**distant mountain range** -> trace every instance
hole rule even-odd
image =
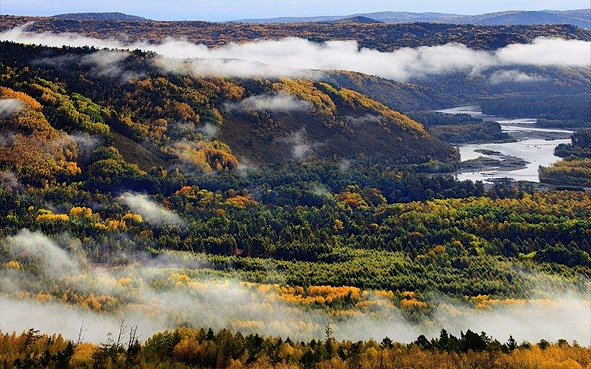
[[[429,23],[440,23],[486,25],[522,25],[545,24],[569,24],[585,28],[591,28],[591,9],[578,9],[580,10],[558,11],[549,10],[539,11],[507,11],[474,15],[465,15],[429,12],[425,13],[398,12],[392,11],[356,14],[344,16],[287,17],[260,19],[243,19],[236,22],[249,23],[298,23],[319,22],[354,21],[359,18],[364,21],[360,23],[367,23],[372,20],[376,22],[391,23],[412,23],[416,22]]]
[[[584,28],[591,29],[591,9],[585,9],[562,11],[549,10],[539,11],[507,11],[474,15],[465,15],[429,12],[419,13],[388,11],[356,14],[341,16],[286,17],[237,20],[233,22],[256,24],[281,23],[341,22],[350,23],[436,23],[459,24],[488,25],[525,25],[548,24],[569,24]],[[74,13],[60,14],[52,17],[63,19],[74,20],[128,21],[132,22],[150,20],[142,17],[116,12],[97,13]]]
[[[118,12],[94,12],[90,13],[75,13],[59,14],[52,17],[57,18],[71,20],[92,20],[115,21],[147,21],[148,19],[142,17],[131,15],[126,14]]]

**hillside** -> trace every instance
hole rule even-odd
[[[93,57],[109,58],[108,51],[76,50],[30,47],[2,42],[2,63],[11,77],[1,83],[8,89],[25,93],[41,103],[36,109],[44,125],[57,128],[73,134],[98,135],[115,146],[127,161],[146,171],[153,165],[168,167],[190,167],[198,171],[215,171],[237,169],[242,160],[252,164],[275,163],[334,157],[345,159],[364,157],[381,164],[420,163],[435,159],[443,162],[455,160],[457,155],[452,147],[431,137],[422,126],[403,115],[355,91],[337,87],[328,83],[284,78],[275,80],[248,80],[202,79],[163,73],[155,67],[154,54],[115,54],[123,57],[117,66],[118,74],[107,74],[96,68],[115,68],[81,61]],[[26,136],[27,130],[14,120],[15,128]],[[39,60],[42,54],[45,62],[30,64],[35,60]],[[139,77],[128,80],[122,78],[130,75]],[[58,69],[52,60],[61,61]],[[142,146],[133,148],[134,142]]]
[[[454,157],[453,152],[447,145],[431,138],[420,125],[404,116],[352,90],[335,88],[329,84],[283,79],[278,83],[274,84],[273,88],[294,93],[303,100],[315,104],[312,114],[308,112],[297,112],[268,114],[253,112],[242,112],[226,116],[220,132],[220,139],[229,143],[235,152],[258,162],[275,162],[292,158],[295,152],[297,156],[331,157],[335,156],[352,159],[360,155],[373,158],[385,164],[423,162],[432,159],[447,161]],[[305,150],[301,154],[296,151]]]
[[[515,43],[528,43],[538,37],[557,37],[568,39],[591,40],[591,31],[570,25],[494,26],[440,24],[417,23],[413,24],[357,23],[346,22],[338,23],[261,24],[221,23],[190,21],[165,22],[161,21],[144,21],[132,22],[122,21],[66,20],[51,18],[0,16],[0,31],[10,29],[33,21],[26,29],[37,32],[49,32],[56,33],[69,32],[92,37],[119,39],[133,41],[148,41],[159,42],[171,37],[212,46],[226,45],[230,42],[243,42],[262,39],[279,39],[287,37],[305,37],[311,41],[320,42],[332,40],[356,40],[361,47],[376,49],[382,51],[390,51],[404,47],[431,46],[457,42],[474,49],[494,50]]]
[[[591,114],[591,68],[567,68],[523,67],[518,69],[522,73],[537,76],[538,80],[529,83],[517,82],[490,83],[498,71],[493,69],[475,76],[460,74],[444,76],[434,76],[428,79],[417,79],[408,83],[398,83],[387,79],[350,72],[338,72],[327,75],[327,80],[339,86],[356,90],[394,109],[404,112],[415,110],[428,110],[461,105],[478,104],[482,106],[486,114],[517,117],[533,117],[555,121],[563,119],[588,121]]]
[[[52,234],[67,232],[84,240],[89,260],[102,263],[119,260],[122,252],[193,251],[215,256],[200,267],[200,273],[215,273],[221,265],[229,265],[227,275],[259,283],[277,281],[260,274],[260,270],[276,270],[282,283],[298,286],[337,286],[396,291],[396,301],[412,319],[427,318],[434,303],[419,295],[405,308],[403,291],[415,290],[427,294],[434,289],[455,296],[472,296],[471,305],[481,304],[480,295],[527,298],[529,289],[538,290],[540,276],[535,273],[521,274],[519,268],[548,271],[548,264],[558,265],[553,273],[575,279],[590,276],[589,241],[590,197],[584,193],[529,193],[520,188],[496,186],[486,195],[482,183],[459,182],[450,177],[423,174],[419,171],[454,170],[457,154],[451,146],[431,137],[422,125],[360,93],[325,82],[284,78],[274,80],[205,78],[163,72],[155,67],[154,55],[137,51],[114,58],[113,52],[74,48],[47,48],[0,42],[2,118],[0,154],[2,174],[0,233],[11,237],[24,228]],[[118,60],[117,69],[88,63],[90,55],[103,60]],[[17,256],[0,249],[0,268]],[[114,236],[119,232],[136,236],[132,243]],[[358,303],[369,297],[361,297],[352,304],[353,311],[366,311]],[[109,309],[126,306],[129,301],[116,299]],[[140,269],[133,272],[133,281],[147,278]],[[326,306],[340,308],[336,299]],[[485,272],[488,278],[473,279]],[[553,230],[545,233],[540,224]]]
[[[330,82],[342,87],[358,91],[394,109],[404,112],[414,110],[427,110],[450,106],[450,107],[459,101],[453,98],[438,89],[427,87],[420,83],[401,83],[379,77],[366,75],[359,73],[344,71],[340,71],[328,74],[324,77]]]

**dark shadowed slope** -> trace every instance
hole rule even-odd
[[[351,159],[363,156],[385,164],[425,162],[432,159],[446,161],[456,158],[456,153],[450,146],[430,136],[421,125],[407,117],[355,91],[336,87],[327,83],[283,78],[277,83],[273,84],[273,90],[288,92],[311,104],[311,108],[305,111],[280,112],[258,111],[249,111],[225,114],[220,136],[221,140],[228,143],[235,154],[246,157],[257,162],[277,162],[293,160],[303,160],[314,157],[337,157]]]
[[[337,23],[355,23],[366,24],[377,23],[381,23],[380,21],[370,18],[366,16],[353,16],[351,17],[345,18],[335,21]]]

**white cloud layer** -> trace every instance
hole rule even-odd
[[[146,195],[126,192],[117,199],[127,205],[132,211],[141,215],[149,223],[160,226],[163,225],[175,225],[184,226],[185,222],[176,214],[153,201]]]
[[[286,137],[282,138],[278,140],[286,144],[290,147],[291,153],[292,158],[297,161],[301,161],[310,158],[314,153],[314,149],[322,145],[322,143],[314,142],[307,138],[307,134],[305,129],[301,127],[301,129],[293,133]]]
[[[22,255],[28,258],[32,258],[38,261],[39,263],[50,275],[55,276],[66,274],[77,270],[77,263],[73,261],[69,253],[64,249],[59,246],[40,232],[32,232],[27,229],[23,229],[14,236],[7,237],[6,241],[8,248],[18,255]]]
[[[24,104],[23,102],[17,99],[0,99],[0,119],[4,119],[9,117],[21,110]]]
[[[272,95],[271,94],[251,96],[237,103],[229,103],[225,105],[226,110],[231,111],[262,111],[282,112],[305,111],[312,108],[312,104],[297,97],[283,92]]]
[[[493,51],[474,50],[457,43],[428,47],[404,48],[391,52],[384,52],[360,47],[356,41],[333,41],[317,43],[300,38],[288,38],[277,40],[263,40],[239,44],[231,43],[215,49],[181,40],[169,39],[159,44],[145,42],[127,43],[110,39],[103,40],[65,33],[57,34],[48,33],[40,34],[26,31],[24,26],[0,33],[0,39],[23,43],[53,46],[93,46],[99,48],[138,49],[154,52],[162,56],[156,60],[159,67],[169,72],[188,73],[203,76],[217,75],[231,77],[269,77],[284,76],[314,78],[319,76],[319,70],[347,70],[365,73],[403,82],[433,75],[443,75],[456,72],[477,73],[491,68],[527,66],[588,68],[591,64],[591,42],[586,41],[543,38],[537,38],[530,44],[515,44]]]
[[[533,75],[522,72],[518,70],[500,70],[494,72],[489,78],[490,82],[493,84],[507,83],[512,82],[517,83],[534,82],[538,82],[543,81],[546,79],[537,75]]]
[[[345,119],[354,126],[358,126],[366,124],[378,124],[382,122],[382,117],[375,115],[369,114],[365,114],[367,115],[357,117],[355,116],[346,116]]]
[[[197,128],[197,131],[201,132],[205,137],[210,139],[215,137],[219,134],[220,128],[217,126],[210,123],[207,123],[201,127]]]

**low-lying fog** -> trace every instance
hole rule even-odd
[[[27,31],[28,24],[0,33],[0,40],[59,47],[65,45],[74,47],[91,46],[98,48],[129,50],[138,49],[157,53],[160,57],[155,62],[157,66],[168,72],[206,76],[212,75],[243,78],[288,76],[295,77],[318,78],[321,70],[343,70],[360,72],[402,82],[424,78],[430,76],[456,73],[477,74],[493,68],[497,69],[490,77],[490,83],[495,84],[507,82],[534,82],[540,80],[539,76],[514,69],[523,66],[587,68],[591,67],[591,42],[539,37],[529,44],[512,44],[494,51],[475,50],[457,43],[426,47],[403,48],[390,52],[386,52],[360,47],[356,41],[332,41],[317,43],[301,38],[288,38],[277,40],[263,40],[237,44],[232,43],[215,48],[182,40],[170,38],[161,43],[140,42],[128,43],[110,39],[98,39],[67,33],[38,33]],[[118,69],[119,63],[126,55],[100,51],[84,58],[81,62],[94,65],[98,74],[109,76],[120,73],[124,79],[137,77],[131,72]]]
[[[591,298],[578,292],[565,281],[541,286],[545,299],[532,290],[532,299],[480,310],[442,296],[429,302],[435,306],[432,317],[419,324],[411,323],[404,318],[402,312],[383,297],[371,294],[369,299],[377,301],[370,309],[360,310],[346,318],[336,318],[323,310],[306,308],[281,300],[275,290],[233,280],[198,276],[193,273],[208,264],[196,254],[171,252],[155,257],[138,257],[126,266],[117,268],[90,264],[82,255],[79,241],[63,236],[55,241],[38,232],[23,230],[1,242],[15,258],[25,262],[34,260],[40,268],[39,274],[28,273],[22,268],[4,268],[0,270],[0,305],[2,309],[0,328],[3,332],[22,331],[34,327],[48,333],[58,332],[69,338],[76,339],[82,325],[86,341],[105,342],[109,332],[116,334],[122,318],[128,326],[137,325],[140,339],[144,340],[156,332],[181,326],[223,328],[298,339],[323,338],[325,324],[332,324],[337,339],[354,340],[381,339],[387,336],[396,341],[407,342],[415,340],[418,335],[436,336],[443,327],[453,334],[468,330],[483,331],[504,342],[511,335],[517,339],[536,342],[542,339],[554,341],[561,338],[587,345],[591,342]],[[37,293],[52,290],[54,295],[70,293],[93,297],[75,305]],[[121,305],[110,312],[97,312],[89,307],[94,304],[110,305],[116,299]],[[559,290],[549,291],[549,286],[565,286]],[[552,281],[552,276],[537,279]]]

